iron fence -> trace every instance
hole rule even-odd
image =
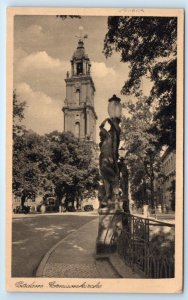
[[[124,261],[128,265],[137,272],[139,272],[146,278],[174,278],[174,265],[175,243],[175,225],[166,222],[162,222],[157,220],[142,217],[124,213],[122,216],[122,221],[123,225],[121,233],[118,238],[117,243],[117,251]]]

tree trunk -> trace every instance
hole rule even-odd
[[[148,200],[146,188],[146,182],[144,178],[143,187],[143,204],[148,205]]]
[[[26,201],[26,196],[24,192],[21,196],[21,208],[23,209],[25,201]]]
[[[155,208],[154,201],[154,177],[153,164],[151,160],[150,165],[150,173],[151,171],[150,180],[150,189],[151,193],[150,202],[152,210]]]

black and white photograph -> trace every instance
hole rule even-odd
[[[183,10],[173,9],[75,9],[9,8],[7,21],[8,31],[7,50],[10,55],[7,64],[8,79],[7,138],[8,143],[7,170],[7,250],[7,285],[9,290],[24,291],[42,291],[135,292],[182,292],[183,208],[183,21]]]

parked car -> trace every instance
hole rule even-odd
[[[93,211],[94,209],[93,205],[92,204],[88,204],[84,206],[84,211]]]
[[[55,197],[49,196],[50,197],[46,197],[41,204],[37,206],[37,211],[40,212],[44,213],[47,212],[57,212],[59,208],[58,209],[57,202],[57,201]]]
[[[71,212],[75,212],[76,210],[74,206],[68,206],[67,209],[67,211]]]
[[[20,207],[22,206],[17,206],[17,207],[13,209],[13,212],[16,214],[22,214],[20,213],[28,214],[30,211],[30,206],[24,206]]]

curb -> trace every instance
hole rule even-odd
[[[145,278],[139,274],[134,272],[128,265],[126,265],[119,255],[116,252],[108,257],[108,260],[111,265],[119,275],[122,278],[130,278],[128,279],[135,278],[133,279]]]
[[[48,250],[42,259],[37,268],[35,275],[37,277],[45,277],[45,267],[49,259],[49,258],[55,249],[69,237],[73,234],[75,233],[75,231],[69,234],[65,237],[63,238],[52,247]],[[92,220],[88,222],[77,229],[78,230],[82,229],[84,227],[90,223],[91,223],[97,220]]]
[[[137,273],[136,273],[127,265],[126,264],[119,255],[119,254],[115,252],[116,253],[111,254],[107,253],[101,254],[96,254],[96,260],[104,259],[104,258],[108,260],[108,262],[110,265],[119,276],[121,278],[134,278],[134,279],[138,278],[142,278],[144,277]]]

